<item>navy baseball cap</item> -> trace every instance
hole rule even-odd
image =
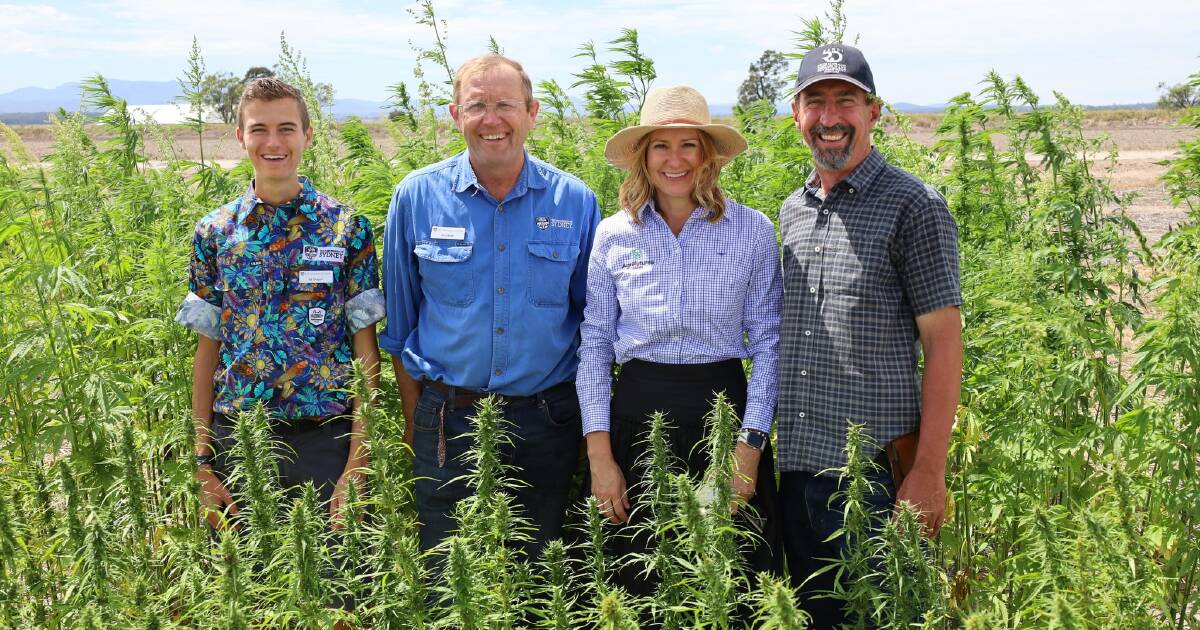
[[[817,82],[830,79],[842,80],[855,85],[870,94],[875,94],[875,86],[871,70],[861,51],[855,47],[839,43],[835,43],[814,48],[803,57],[798,73],[794,94],[798,94],[807,87]]]

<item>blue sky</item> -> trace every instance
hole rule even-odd
[[[198,38],[210,71],[242,72],[252,65],[272,65],[278,56],[280,31],[306,56],[313,79],[333,83],[339,97],[383,100],[389,85],[403,80],[413,86],[414,45],[429,46],[433,35],[406,12],[415,2],[280,0],[257,2],[234,0],[129,0],[13,3],[0,0],[0,93],[27,86],[52,87],[99,72],[112,79],[167,80],[181,76],[193,35]],[[960,92],[973,90],[990,68],[1007,77],[1018,74],[1048,98],[1057,89],[1075,102],[1095,105],[1154,101],[1159,81],[1175,83],[1200,70],[1200,3],[1195,0],[994,0],[985,4],[958,0],[847,0],[845,8],[850,28],[873,66],[880,95],[893,102],[939,103]],[[684,83],[698,87],[712,103],[732,102],[751,62],[768,48],[790,52],[802,19],[825,12],[825,0],[600,0],[589,2],[554,0],[435,0],[435,10],[447,23],[451,64],[485,50],[489,36],[494,36],[506,53],[525,64],[535,81],[552,77],[567,86],[583,62],[573,57],[581,44],[592,39],[599,46],[619,35],[621,27],[637,28],[646,54],[655,60],[661,86]],[[434,79],[443,76],[427,66]]]

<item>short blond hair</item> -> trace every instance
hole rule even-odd
[[[511,68],[519,74],[521,81],[526,104],[531,104],[533,100],[532,85],[531,80],[521,64],[505,56],[494,53],[489,53],[468,59],[456,71],[453,83],[453,98],[455,103],[459,102],[462,84],[467,78],[503,65]]]
[[[723,216],[725,209],[725,197],[719,186],[718,182],[722,166],[718,160],[718,155],[714,142],[708,133],[698,128],[697,132],[702,155],[702,162],[696,170],[691,197],[695,205],[709,211],[708,222],[716,222]],[[626,176],[619,188],[619,203],[629,214],[633,223],[641,223],[640,211],[655,193],[646,164],[646,157],[653,133],[649,133],[639,139],[632,154],[639,157],[629,162]]]

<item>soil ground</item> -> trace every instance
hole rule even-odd
[[[1160,163],[1174,158],[1180,142],[1196,137],[1199,130],[1177,124],[1175,116],[1154,110],[1087,112],[1084,121],[1084,132],[1087,137],[1109,136],[1119,150],[1118,160],[1110,175],[1111,185],[1116,192],[1136,194],[1128,212],[1136,220],[1151,243],[1156,242],[1166,231],[1186,218],[1184,209],[1173,207],[1159,178],[1167,168]],[[203,149],[205,159],[216,159],[230,166],[244,156],[236,140],[233,127],[226,125],[210,125],[204,134]],[[195,134],[185,127],[170,128],[174,146],[160,146],[152,142],[147,154],[162,160],[173,158],[196,159],[200,156],[201,143]],[[53,150],[52,128],[47,125],[14,126],[29,153],[41,160]],[[936,140],[937,115],[914,115],[909,137],[931,147]],[[388,153],[394,149],[394,143],[383,124],[369,124],[376,145]],[[5,137],[0,134],[0,155],[7,155],[9,148]]]

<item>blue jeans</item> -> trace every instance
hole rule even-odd
[[[512,490],[518,515],[527,519],[534,527],[531,541],[516,544],[532,561],[537,559],[543,546],[561,536],[572,480],[577,468],[581,439],[581,417],[574,383],[567,382],[547,389],[535,395],[504,403],[501,408],[512,436],[512,445],[500,445],[502,462],[513,467],[512,476],[521,484]],[[415,489],[421,550],[425,551],[433,548],[459,528],[453,518],[455,505],[472,491],[460,477],[472,471],[463,456],[473,444],[470,438],[461,437],[473,428],[468,418],[477,412],[476,406],[456,407],[445,392],[426,386],[416,405],[413,436]],[[439,463],[439,424],[444,437],[445,459]]]
[[[840,496],[831,503],[830,498],[839,490],[840,478],[799,471],[781,472],[779,489],[784,547],[792,586],[798,589],[803,609],[812,616],[811,628],[837,628],[847,621],[843,613],[841,600],[816,596],[833,591],[836,569],[808,579],[817,571],[848,551],[849,542],[845,536],[828,540],[843,524],[845,503]],[[864,498],[869,507],[882,518],[875,522],[880,525],[893,509],[896,490],[890,474],[885,468],[868,475],[877,490]],[[877,528],[867,535],[878,534]]]

